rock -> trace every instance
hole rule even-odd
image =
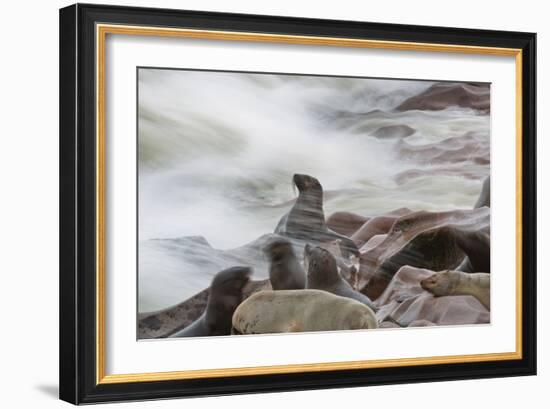
[[[409,327],[420,327],[433,326],[437,326],[433,322],[425,320],[415,320],[409,324]]]
[[[142,314],[138,314],[138,339],[165,338],[185,328],[197,319],[205,310],[209,294],[209,287],[190,298],[172,307],[167,308],[160,311]],[[269,279],[263,280],[252,281],[247,284],[243,291],[244,295],[243,300],[250,296],[253,293],[263,290],[271,290]]]
[[[415,129],[407,125],[388,125],[377,129],[372,135],[376,137],[381,139],[396,138],[403,138],[412,135],[417,131]]]
[[[469,210],[460,210],[445,212],[433,212],[419,211],[402,217],[396,220],[384,241],[366,252],[361,254],[359,274],[361,292],[367,295],[371,300],[376,300],[386,288],[399,268],[405,265],[437,271],[448,269],[455,269],[462,261],[466,255],[465,248],[474,254],[480,264],[483,253],[476,246],[485,239],[487,244],[489,239],[489,209],[484,207],[479,209]]]
[[[332,230],[336,232],[347,236],[351,236],[355,232],[365,223],[369,220],[369,218],[354,213],[341,211],[343,212],[336,212],[330,215],[326,221],[327,227]]]
[[[379,328],[401,328],[400,326],[390,321],[384,321],[379,324]]]
[[[366,243],[374,236],[379,235],[386,234],[390,229],[393,224],[399,217],[397,216],[379,216],[372,218],[362,225],[360,229],[355,232],[350,238],[357,244],[358,248],[362,246]]]
[[[436,83],[420,94],[407,99],[395,109],[399,111],[418,110],[442,110],[454,106],[479,110],[488,113],[490,109],[490,89],[489,84],[473,83]]]
[[[431,164],[472,162],[478,164],[490,164],[490,139],[488,135],[484,133],[474,132],[467,132],[463,136],[447,138],[441,141],[435,143],[420,145],[414,145],[400,139],[395,145],[395,149],[400,158],[407,160],[413,160],[420,163]],[[395,176],[399,179],[399,175]]]
[[[360,253],[364,253],[369,251],[373,249],[383,242],[387,236],[387,234],[381,234],[379,235],[375,235],[369,239],[369,241],[363,245],[360,249]]]
[[[428,170],[420,169],[416,168],[410,169],[400,172],[394,176],[393,180],[399,185],[404,185],[410,182],[414,182],[422,178],[430,178],[437,174],[438,177],[445,176],[454,178],[458,177],[471,180],[477,180],[481,179],[485,176],[486,172],[484,169],[474,168],[462,168],[464,167],[457,168],[452,164],[447,165],[445,164],[441,166],[433,166]]]
[[[380,308],[385,305],[389,304],[393,302],[400,303],[409,298],[425,293],[425,292],[420,285],[421,280],[430,276],[434,273],[432,270],[417,268],[410,266],[402,266],[395,275],[381,296],[376,300],[375,304]]]
[[[237,265],[249,266],[254,268],[254,279],[263,279],[268,277],[268,266],[266,258],[263,256],[262,249],[273,234],[267,234],[243,246],[227,250],[221,250],[213,248],[201,237],[187,237],[168,239],[155,239],[143,241],[139,243],[140,263],[139,312],[146,312],[156,311],[173,306],[193,296],[209,286],[216,272]],[[162,263],[158,264],[160,258]]]

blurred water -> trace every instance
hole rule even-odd
[[[142,312],[166,307],[187,298],[208,285],[212,275],[225,259],[211,265],[204,261],[216,257],[225,250],[242,246],[272,231],[295,197],[290,181],[294,173],[309,174],[319,179],[325,190],[325,213],[327,217],[334,211],[345,210],[367,215],[375,215],[401,207],[430,210],[444,210],[473,207],[480,190],[482,178],[489,174],[489,165],[467,160],[450,163],[433,163],[405,158],[396,147],[400,140],[377,138],[372,136],[381,126],[406,125],[417,131],[406,138],[406,142],[416,146],[434,143],[474,132],[489,140],[490,117],[467,109],[452,108],[441,111],[420,111],[398,112],[392,109],[406,99],[423,91],[434,83],[426,81],[409,81],[141,69],[139,76],[139,307]],[[201,235],[217,252],[206,246],[206,255],[198,263],[188,244],[165,239]],[[423,172],[410,178],[397,177],[412,170]],[[265,276],[265,271],[257,271],[256,276]]]

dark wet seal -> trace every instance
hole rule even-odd
[[[307,265],[307,288],[323,290],[334,294],[356,300],[366,305],[372,309],[376,310],[371,300],[365,295],[355,290],[347,281],[343,279],[338,271],[336,259],[329,251],[318,246],[314,247],[307,244],[304,251],[305,264]]]
[[[313,242],[325,242],[340,239],[342,244],[342,248],[347,255],[359,255],[359,251],[355,243],[348,237],[335,232],[329,229],[325,222],[323,207],[323,190],[322,186],[318,180],[312,176],[300,174],[293,175],[293,182],[299,191],[299,195],[293,206],[288,213],[281,218],[275,230],[275,233],[292,238]]]
[[[270,240],[264,248],[264,252],[269,260],[269,277],[273,290],[305,289],[306,279],[305,272],[297,258],[291,242],[283,237],[275,237]]]
[[[212,282],[206,309],[202,315],[190,325],[182,330],[175,333],[171,337],[217,336],[222,335],[229,335],[231,331],[231,321],[234,311],[241,302],[243,298],[243,289],[249,280],[253,270],[249,267],[245,267],[240,266],[226,269],[217,273]]]

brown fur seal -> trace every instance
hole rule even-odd
[[[304,262],[307,269],[307,281],[306,288],[323,290],[337,295],[354,299],[368,306],[373,309],[375,308],[371,300],[365,295],[355,290],[347,281],[343,279],[338,271],[337,262],[334,256],[327,250],[318,246],[314,247],[306,244],[304,251]]]
[[[458,271],[448,271],[438,272],[421,281],[421,287],[435,296],[466,295],[470,295],[476,297],[489,311],[490,307],[490,274],[486,273],[466,273]]]
[[[229,335],[231,331],[231,321],[234,311],[242,300],[243,294],[243,289],[248,282],[252,273],[252,269],[248,267],[243,267],[239,266],[226,269],[219,272],[214,277],[210,288],[210,292],[206,308],[204,312],[200,317],[187,327],[171,335],[171,337],[217,336],[222,335]]]
[[[304,289],[306,284],[306,276],[304,270],[298,260],[293,249],[291,242],[283,238],[272,238],[263,250],[269,260],[269,277],[273,290],[281,290]]]
[[[319,181],[315,178],[309,175],[295,174],[293,177],[293,182],[299,191],[299,195],[290,211],[280,219],[274,233],[301,240],[323,242],[341,239],[342,246],[346,253],[359,256],[359,251],[355,243],[349,238],[333,231],[328,228],[326,224],[323,209],[323,189]]]
[[[254,294],[239,305],[233,316],[233,332],[241,334],[260,334],[294,332],[328,331],[378,328],[376,317],[372,310],[360,302],[319,290],[282,290],[280,291],[261,291]]]

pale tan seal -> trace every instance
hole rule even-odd
[[[254,294],[239,305],[233,316],[233,333],[244,334],[259,334],[297,332],[328,331],[378,328],[377,320],[373,311],[365,305],[350,298],[337,296],[322,290],[280,290],[278,291],[261,291]]]
[[[470,295],[476,298],[490,311],[490,274],[486,273],[467,273],[459,271],[452,271],[448,270],[446,271],[438,272],[421,281],[421,287],[435,296],[464,295]]]

